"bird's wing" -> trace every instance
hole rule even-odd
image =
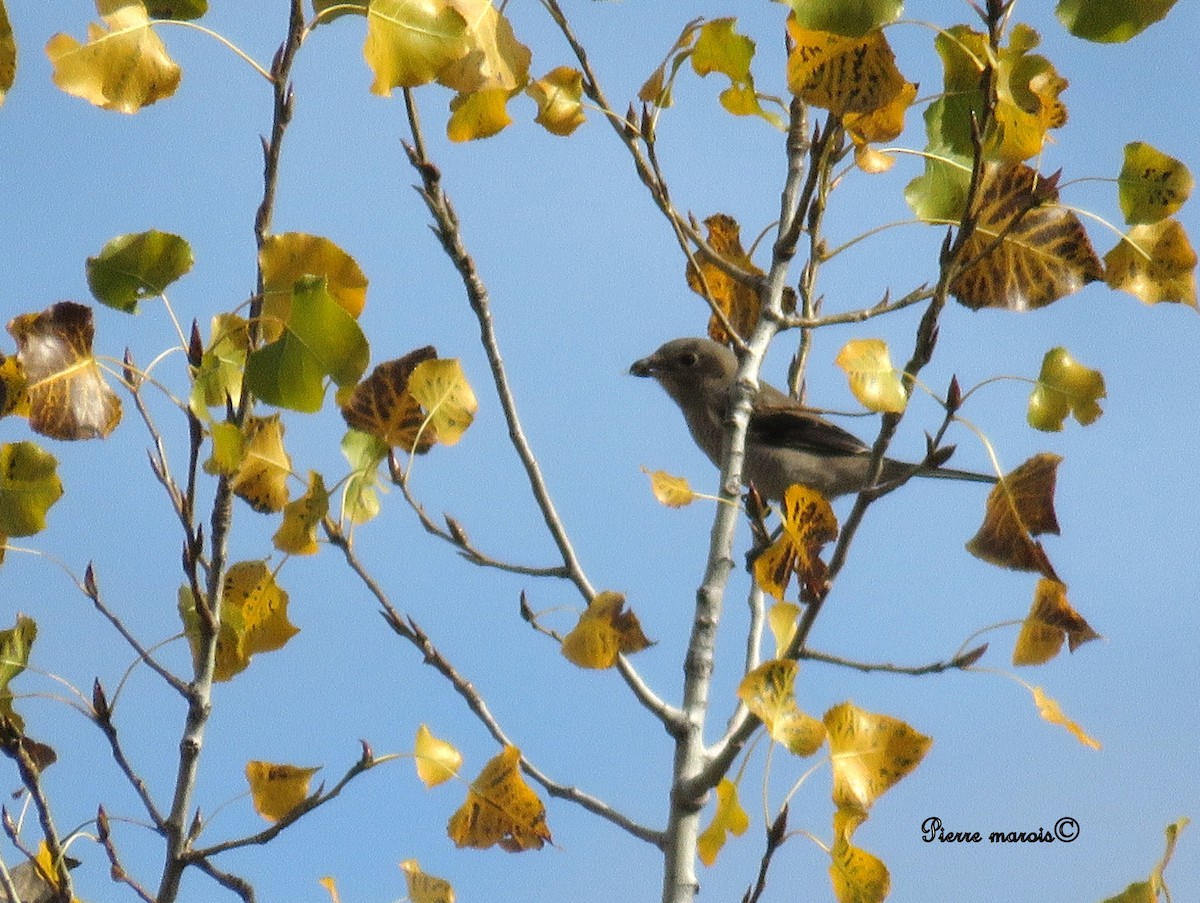
[[[790,398],[788,404],[758,403],[753,411],[748,430],[749,437],[767,446],[798,449],[824,455],[836,454],[845,455],[870,454],[870,448],[857,437],[838,426],[798,407]]]

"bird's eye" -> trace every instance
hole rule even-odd
[[[698,360],[697,355],[693,352],[683,352],[678,359],[680,364],[684,367],[689,369],[695,366]]]

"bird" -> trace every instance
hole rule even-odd
[[[761,381],[752,408],[746,435],[742,480],[768,499],[781,502],[788,487],[797,483],[809,486],[829,499],[866,489],[873,450],[856,436],[812,412],[795,399]],[[650,355],[631,364],[629,374],[655,379],[681,410],[694,440],[715,466],[720,467],[725,426],[738,362],[731,348],[705,338],[688,337],[668,341]],[[913,475],[995,484],[995,476],[938,466],[953,452],[953,447],[941,449],[927,463],[911,464],[884,457],[879,485],[902,483]]]

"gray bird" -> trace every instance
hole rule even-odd
[[[829,498],[860,491],[866,484],[872,449],[850,433],[811,412],[796,400],[761,381],[747,430],[742,478],[745,484],[752,483],[765,498],[781,501],[786,488],[795,483],[807,484]],[[694,440],[709,458],[719,468],[730,396],[737,369],[737,357],[728,347],[704,338],[681,338],[667,342],[651,355],[635,362],[628,371],[635,376],[655,378],[680,408]],[[900,482],[912,475],[992,483],[997,481],[990,475],[933,466],[918,466],[884,458],[880,483]]]

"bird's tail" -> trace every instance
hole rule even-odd
[[[942,467],[919,470],[916,476],[958,480],[981,483],[993,484],[997,483],[997,477],[992,474]]]

